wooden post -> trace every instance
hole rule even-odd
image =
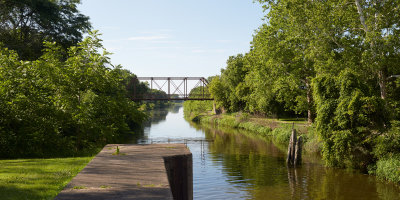
[[[301,165],[302,157],[302,145],[303,141],[302,136],[299,136],[298,140],[297,141],[295,149],[294,166]]]
[[[301,153],[302,155],[302,147],[303,141],[302,136],[299,136],[298,140],[297,138],[297,134],[295,129],[292,129],[292,133],[290,139],[289,145],[288,148],[287,159],[286,161],[288,166],[296,166],[301,165],[302,158]]]
[[[296,135],[296,130],[294,129],[293,128],[292,133],[290,139],[289,145],[288,148],[287,160],[286,161],[288,165],[292,165],[294,164],[293,160],[294,162],[295,152],[295,148],[297,136]]]

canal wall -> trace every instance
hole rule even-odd
[[[192,160],[192,155],[188,148],[183,144],[158,144],[144,145],[122,144],[111,144],[105,146],[101,152],[63,189],[55,199],[60,200],[85,199],[89,200],[114,199],[164,199],[189,200],[193,200],[193,183]]]

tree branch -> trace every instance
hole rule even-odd
[[[364,16],[363,11],[363,9],[361,5],[359,0],[355,0],[355,5],[356,3],[357,10],[360,16],[360,21],[364,28],[364,30],[367,34],[369,31],[368,26],[366,25]]]

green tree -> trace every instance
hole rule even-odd
[[[109,53],[103,49],[98,34],[94,32],[77,46],[70,47],[68,59],[64,59],[61,47],[49,42],[45,43],[44,54],[36,61],[20,61],[15,51],[2,48],[0,52],[0,100],[0,157],[12,157],[33,156],[38,157],[76,155],[85,151],[89,151],[104,144],[117,142],[122,137],[133,133],[133,128],[141,125],[145,115],[138,110],[139,105],[127,98],[128,92],[124,81],[126,73],[118,67],[112,68],[107,56]]]
[[[42,55],[43,41],[50,41],[57,42],[66,52],[68,47],[75,45],[82,40],[82,34],[90,29],[89,17],[83,15],[77,10],[77,6],[80,2],[80,0],[20,0],[0,0],[0,40],[7,48],[16,50],[21,60],[35,60]]]

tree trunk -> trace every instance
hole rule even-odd
[[[307,94],[306,93],[307,98],[307,102],[308,108],[307,113],[308,119],[308,123],[312,123],[313,121],[313,114],[311,109],[312,109],[313,100],[312,99],[312,93],[310,85],[308,80],[306,80],[306,84]]]
[[[381,97],[383,99],[385,99],[387,95],[386,85],[386,81],[387,79],[386,75],[383,70],[379,70],[378,74],[379,82]]]
[[[383,99],[385,99],[387,95],[386,85],[387,79],[385,72],[382,69],[378,71],[378,77],[380,89],[381,97]],[[370,31],[365,21],[364,13],[360,0],[355,0],[356,7],[359,14],[361,24],[362,24],[364,32],[368,35]],[[376,53],[374,49],[375,47],[374,39],[370,43],[372,53],[373,61],[374,61],[376,65],[375,67],[379,66],[378,65],[376,60]],[[377,22],[378,12],[376,12],[374,16],[375,16],[375,31],[377,30],[378,26],[377,27]],[[377,6],[375,2],[374,6]]]

